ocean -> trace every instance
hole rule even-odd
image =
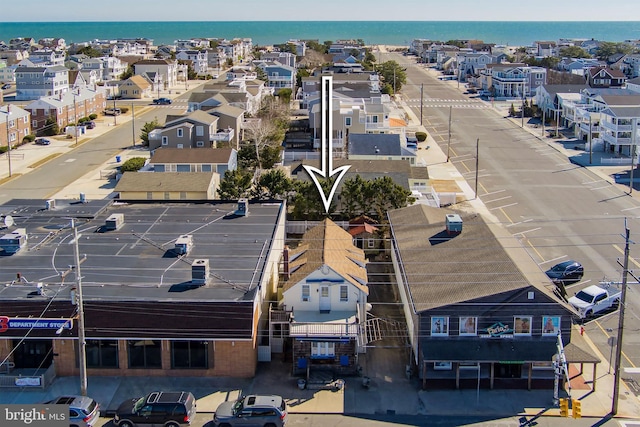
[[[68,43],[100,39],[129,38],[141,37],[153,40],[156,45],[171,44],[176,40],[200,37],[235,38],[252,38],[254,45],[270,45],[284,42],[290,39],[316,39],[321,42],[329,40],[348,39],[362,39],[367,44],[409,45],[410,41],[417,38],[445,41],[453,39],[477,39],[485,42],[515,46],[527,46],[538,40],[555,41],[562,38],[592,39],[615,42],[640,39],[640,21],[606,22],[566,22],[552,21],[546,22],[426,21],[261,21],[230,22],[219,22],[5,22],[0,22],[0,40],[7,42],[14,37],[32,37],[36,39],[48,37],[62,37]]]

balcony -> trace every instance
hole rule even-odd
[[[374,130],[388,130],[389,128],[389,124],[384,122],[366,122],[365,125],[365,131]]]
[[[633,142],[631,138],[618,138],[608,133],[602,134],[603,140],[610,144],[617,145],[629,145]]]
[[[235,133],[233,129],[229,128],[225,130],[220,130],[214,134],[210,134],[210,141],[212,141],[231,142],[233,138]]]
[[[618,125],[606,120],[602,122],[602,124],[604,128],[613,132],[631,132],[633,131],[633,127],[631,124],[627,125]]]

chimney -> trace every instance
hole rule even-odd
[[[290,250],[288,245],[285,245],[283,251],[283,272],[284,280],[288,280],[290,278],[289,257],[289,250]]]

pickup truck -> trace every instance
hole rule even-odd
[[[621,292],[610,288],[611,287],[603,287],[596,285],[591,285],[578,292],[575,296],[569,298],[568,303],[576,309],[582,319],[589,318],[596,314],[611,308],[617,308],[620,302]]]

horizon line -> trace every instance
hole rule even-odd
[[[281,20],[165,20],[162,19],[158,20],[77,20],[71,21],[57,20],[49,21],[45,20],[33,21],[0,21],[0,23],[12,24],[25,23],[118,23],[157,22],[243,22],[241,23],[253,22],[259,23],[272,22],[366,22],[460,22],[553,22],[560,23],[565,22],[587,22],[591,23],[596,22],[636,22],[640,23],[639,19],[617,20],[565,20],[499,20],[477,19],[461,19],[457,20],[445,19],[417,20],[411,20],[365,19],[343,20],[299,20],[295,19]]]

